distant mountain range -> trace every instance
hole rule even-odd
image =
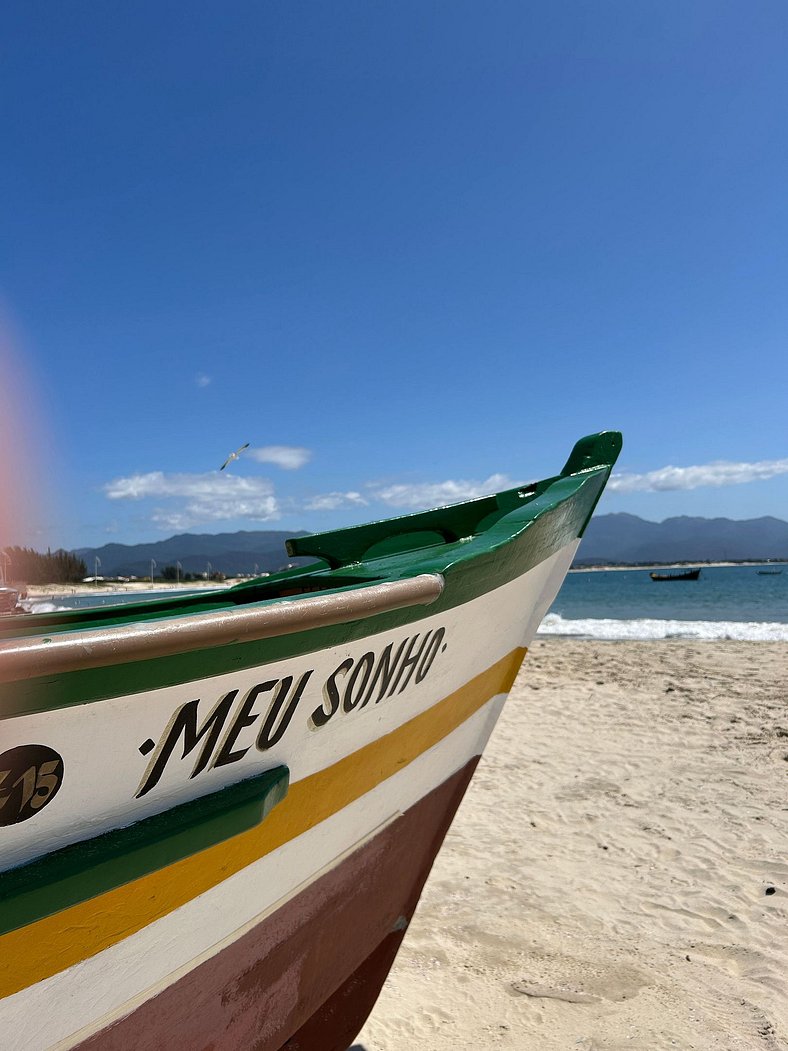
[[[788,522],[772,517],[763,517],[749,520],[713,519],[683,516],[670,518],[660,523],[651,522],[626,513],[599,515],[592,519],[579,550],[575,565],[767,560],[772,559],[788,559]]]
[[[241,531],[232,533],[210,534],[181,534],[162,541],[135,545],[109,544],[99,548],[81,548],[75,552],[84,562],[91,576],[96,566],[95,559],[99,559],[99,576],[149,576],[151,571],[151,559],[156,563],[155,573],[159,574],[167,566],[175,567],[180,562],[183,573],[203,574],[209,571],[220,572],[228,576],[277,571],[289,564],[307,563],[310,559],[290,559],[286,552],[285,541],[291,537],[307,535],[305,531]]]
[[[589,565],[788,559],[788,522],[771,517],[740,521],[723,518],[674,517],[657,524],[626,513],[599,515],[591,520],[579,551],[576,566]],[[286,554],[285,539],[308,534],[304,531],[296,533],[281,531],[241,531],[221,534],[181,534],[159,542],[134,545],[109,544],[99,548],[82,548],[76,552],[84,561],[89,573],[93,573],[96,558],[100,559],[99,574],[106,576],[148,576],[151,570],[151,560],[156,561],[156,573],[180,561],[183,573],[204,574],[210,568],[230,576],[260,572],[273,572],[292,562]],[[303,564],[309,559],[294,560]]]

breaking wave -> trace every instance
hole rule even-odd
[[[614,641],[679,639],[709,641],[724,640],[747,641],[788,641],[788,623],[652,619],[654,618],[622,619],[603,618],[567,619],[556,613],[547,613],[536,634],[543,636],[560,636]],[[55,604],[51,602],[27,600],[20,604],[31,613],[49,613],[69,610],[74,607]]]
[[[536,634],[579,637],[603,640],[645,640],[680,639],[710,641],[719,640],[754,641],[788,641],[788,624],[771,622],[695,621],[648,619],[619,620],[615,619],[565,619],[558,613],[547,613]]]
[[[71,608],[67,606],[57,605],[52,602],[46,601],[24,600],[19,605],[29,613],[37,614],[66,611]]]

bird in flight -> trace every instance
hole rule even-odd
[[[230,463],[239,458],[240,454],[247,448],[248,448],[250,443],[247,442],[234,452],[230,453],[226,460],[221,466],[220,470],[224,470]]]

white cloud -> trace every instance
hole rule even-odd
[[[195,378],[195,383],[197,387],[204,388],[210,385],[212,381],[212,378],[203,372],[199,372]]]
[[[716,461],[710,464],[684,467],[667,466],[644,474],[615,473],[607,486],[608,490],[622,492],[688,490],[704,487],[723,487],[768,479],[788,473],[788,459],[751,462]]]
[[[262,463],[272,463],[284,469],[291,470],[301,468],[311,459],[312,453],[309,449],[302,447],[278,445],[271,445],[262,447],[248,449],[244,455]]]
[[[304,502],[304,509],[311,511],[330,511],[349,506],[366,506],[369,502],[358,492],[351,491],[346,493],[334,492],[316,496]]]
[[[501,474],[495,474],[482,481],[466,480],[449,480],[431,483],[397,484],[386,486],[371,486],[374,496],[391,507],[402,508],[429,508],[476,498],[496,492],[502,489],[512,488],[517,484]]]
[[[267,479],[243,477],[215,472],[200,474],[172,474],[156,471],[113,480],[103,487],[108,499],[117,500],[165,499],[167,506],[158,506],[152,511],[151,519],[163,528],[187,529],[202,523],[241,518],[261,522],[279,518],[279,508],[272,484]]]

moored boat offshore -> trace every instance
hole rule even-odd
[[[688,570],[664,573],[654,572],[649,573],[651,580],[660,582],[665,581],[696,581],[700,578],[701,568],[695,568]]]
[[[537,627],[561,585],[622,444],[619,433],[605,432],[578,441],[561,474],[529,486],[441,509],[290,541],[289,553],[319,562],[219,592],[62,613],[5,617],[0,624],[0,1029],[4,1051],[79,1048],[85,1051],[251,1049],[258,1051],[345,1051],[361,1028],[391,967],[430,869]]]

